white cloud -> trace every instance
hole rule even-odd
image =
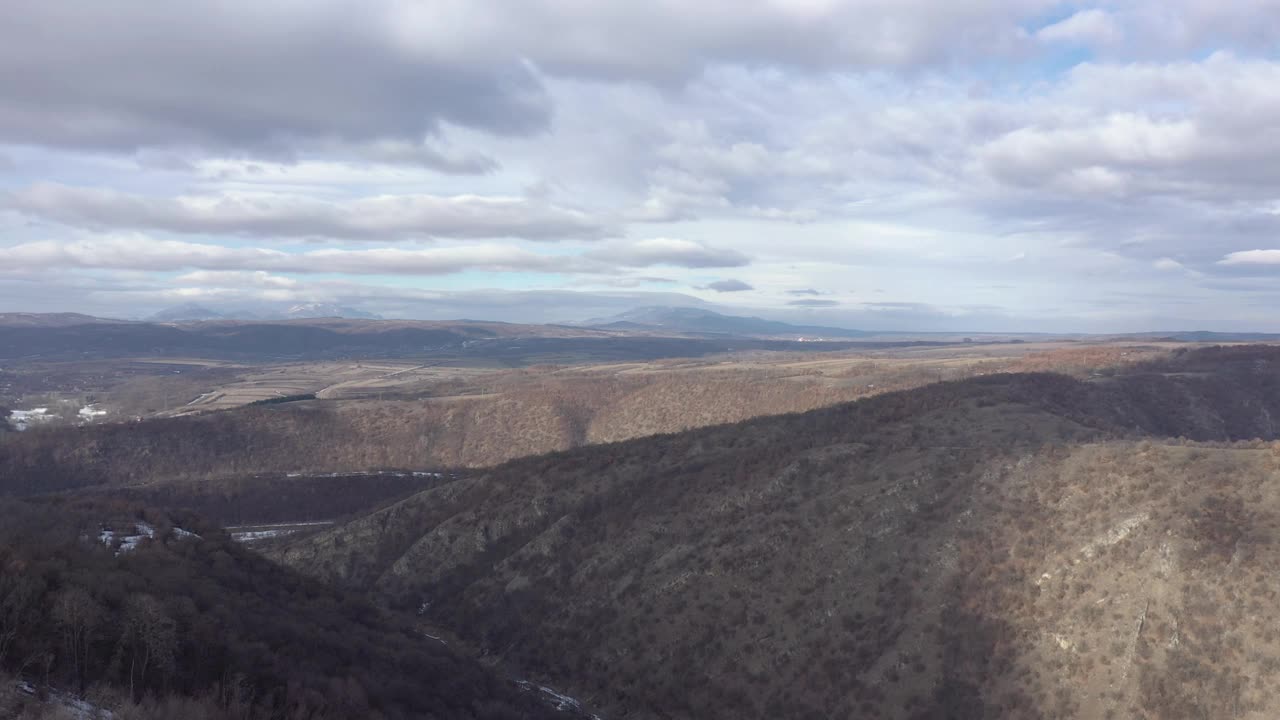
[[[1036,37],[1046,42],[1057,42],[1106,45],[1116,43],[1122,39],[1122,31],[1112,15],[1106,11],[1095,8],[1091,8],[1077,12],[1065,19],[1036,31]]]
[[[1231,252],[1219,261],[1219,265],[1260,265],[1265,266],[1280,265],[1280,249],[1256,249],[1252,250]]]
[[[38,298],[58,291],[33,279],[66,273],[121,288],[178,282],[183,292],[315,292],[320,273],[363,283],[359,292],[375,294],[376,275],[468,274],[448,282],[511,287],[651,287],[641,267],[683,287],[714,289],[707,268],[724,268],[753,292],[721,296],[785,310],[791,288],[817,288],[839,306],[805,313],[864,312],[881,322],[924,323],[940,316],[1008,321],[1009,313],[955,310],[983,305],[1090,327],[1233,317],[1240,303],[1274,306],[1280,295],[1258,281],[1280,228],[1280,60],[1280,0],[1228,3],[1193,0],[1069,3],[1052,0],[841,0],[624,4],[570,0],[432,2],[321,0],[308,5],[202,0],[160,8],[128,0],[109,8],[66,10],[48,2],[15,8],[0,29],[0,152],[10,160],[0,191],[0,298]]]
[[[110,190],[41,183],[1,198],[0,205],[36,217],[84,228],[114,230],[157,230],[180,233],[241,235],[288,238],[325,238],[392,241],[425,238],[478,238],[511,237],[540,240],[591,239],[610,234],[606,225],[582,212],[548,205],[518,197],[403,195],[384,195],[335,200],[273,194],[225,193],[218,195],[162,197],[136,195]]]
[[[751,261],[749,257],[740,251],[730,248],[710,246],[696,241],[673,238],[653,238],[633,242],[615,243],[589,253],[587,257],[628,267],[644,267],[656,265],[670,265],[691,268],[736,267],[748,265]]]
[[[39,241],[0,248],[0,266],[9,270],[75,268],[169,271],[199,269],[182,277],[189,281],[222,282],[230,278],[242,284],[247,278],[262,283],[276,280],[270,272],[370,275],[444,275],[467,271],[552,273],[557,274],[614,274],[625,268],[641,268],[661,265],[691,268],[741,266],[750,261],[735,251],[708,247],[696,242],[666,238],[617,243],[582,255],[544,254],[505,244],[471,244],[411,250],[391,247],[352,249],[329,248],[298,252],[157,239],[134,234],[67,242]]]
[[[227,286],[288,289],[300,287],[300,283],[297,279],[268,273],[264,271],[199,270],[178,276],[173,280],[178,283],[195,286]]]

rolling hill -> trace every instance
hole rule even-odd
[[[970,357],[950,357],[949,350],[903,351],[901,357],[796,354],[765,358],[752,354],[723,359],[574,367],[542,367],[473,375],[423,386],[416,390],[342,399],[309,400],[276,405],[258,405],[129,423],[105,422],[82,427],[45,425],[0,442],[0,494],[161,481],[230,479],[269,474],[489,466],[524,456],[817,408],[897,390],[919,387],[947,378],[977,377],[996,372],[1055,370],[1087,377],[1111,364],[1161,356],[1163,349],[1126,347],[1066,348],[993,359],[975,349]],[[157,390],[165,378],[149,376],[139,382]],[[186,398],[209,390],[188,387]]]
[[[372,588],[393,604],[420,609],[430,626],[449,628],[472,650],[580,696],[609,716],[656,718],[1272,717],[1280,710],[1274,671],[1280,644],[1271,628],[1280,620],[1269,570],[1280,557],[1280,492],[1270,480],[1280,467],[1275,416],[1280,410],[1280,351],[1270,348],[1228,348],[1184,353],[1090,383],[1050,374],[996,375],[895,393],[825,409],[523,459],[439,486],[276,551],[278,559],[303,572],[352,587]]]
[[[12,314],[0,317],[0,359],[12,361],[155,357],[197,357],[255,361],[288,359],[375,358],[398,357],[431,358],[514,366],[523,364],[689,357],[743,350],[820,351],[854,347],[853,341],[810,342],[742,336],[689,337],[681,331],[647,332],[554,325],[526,325],[477,321],[428,321],[315,318],[276,321],[218,320],[177,323],[109,321],[87,316]],[[911,345],[904,342],[866,343],[867,348]]]

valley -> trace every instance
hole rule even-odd
[[[173,525],[340,592],[358,596],[464,662],[480,661],[517,703],[601,718],[876,717],[1135,717],[1264,716],[1280,702],[1269,685],[1245,682],[1271,666],[1266,582],[1280,502],[1269,489],[1279,451],[1280,348],[1099,339],[1092,341],[914,343],[732,352],[676,358],[585,359],[559,364],[390,359],[214,360],[143,357],[11,364],[6,371],[43,377],[42,402],[91,403],[109,415],[54,419],[0,436],[0,493],[91,524],[115,516],[121,529],[148,526],[111,560],[131,564],[154,554]],[[192,399],[123,420],[110,410],[145,388],[152,398],[176,388]],[[57,383],[100,383],[89,397]]]
[[[1280,1],[1127,0],[777,0],[639,3],[610,0],[35,2],[0,5],[0,720],[1278,720],[1280,703]]]
[[[825,410],[524,460],[411,497],[381,511],[270,551],[286,564],[346,586],[371,587],[403,607],[424,607],[432,624],[456,629],[477,652],[560,686],[611,715],[630,717],[1098,717],[1265,716],[1277,701],[1275,685],[1249,682],[1278,657],[1264,629],[1272,619],[1265,569],[1278,550],[1273,478],[1280,452],[1274,442],[1236,439],[1278,437],[1268,417],[1280,407],[1280,377],[1257,367],[1277,361],[1274,351],[1235,357],[1219,352],[1184,357],[1158,370],[1091,385],[1057,376],[1010,375],[929,386]]]

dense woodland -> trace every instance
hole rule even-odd
[[[0,670],[38,685],[41,691],[87,697],[124,718],[526,718],[551,716],[535,698],[381,611],[355,592],[337,591],[284,569],[230,542],[220,529],[195,517],[115,504],[3,501],[0,505]],[[19,709],[38,702],[6,687],[0,693],[0,717],[38,716],[39,708]],[[149,523],[157,532],[132,550],[121,550],[121,539],[139,522]],[[104,526],[119,531],[112,544],[99,541]]]

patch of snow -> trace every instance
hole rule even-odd
[[[84,700],[78,699],[63,693],[57,693],[52,696],[68,710],[70,715],[77,720],[93,720],[100,718],[108,720],[115,717],[111,711],[96,706]]]
[[[572,712],[586,715],[580,702],[573,698],[562,694],[548,687],[539,685],[526,680],[516,680],[516,685],[525,691],[532,691],[536,689],[539,693],[541,698],[557,710],[561,712]],[[588,716],[594,720],[600,720],[599,716],[593,714]]]
[[[299,531],[304,528],[309,527],[333,525],[333,521],[316,521],[314,522],[282,523],[226,527],[233,541],[245,543],[255,542],[261,540],[288,535]]]
[[[362,477],[422,477],[445,478],[444,474],[439,472],[417,471],[408,472],[404,471],[382,470],[380,471],[360,471],[312,473],[304,472],[287,472],[284,477],[293,478],[298,477],[321,478]]]
[[[34,424],[51,420],[54,416],[48,415],[48,407],[39,407],[28,410],[10,410],[9,419],[14,428],[19,431],[24,431]]]
[[[136,549],[144,539],[153,539],[157,533],[153,525],[143,522],[139,522],[134,525],[135,534],[129,535],[121,535],[119,547],[116,553],[118,555],[123,552],[130,552]],[[113,544],[117,536],[115,532],[105,528],[99,535],[99,540],[109,546]]]
[[[86,420],[90,420],[96,417],[108,415],[105,410],[98,410],[94,404],[89,404],[80,409],[78,412],[79,417]]]
[[[201,539],[200,535],[175,526],[173,529],[175,535],[179,538],[190,538]]]
[[[76,720],[111,720],[115,717],[112,711],[97,706],[87,701],[77,698],[66,692],[50,689],[48,703],[60,705],[66,711],[66,715]],[[24,680],[16,683],[17,690],[32,697],[36,696],[37,688],[32,684]]]
[[[271,530],[236,532],[231,533],[232,540],[237,542],[248,543],[290,534],[296,530],[276,529]]]

